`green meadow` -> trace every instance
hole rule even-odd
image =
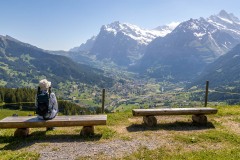
[[[17,138],[13,137],[14,131],[16,129],[0,129],[0,160],[17,159],[39,159],[41,155],[40,151],[30,149],[34,143],[37,143],[41,146],[51,146],[51,141],[59,141],[59,143],[70,142],[82,142],[108,145],[114,141],[122,141],[131,143],[142,142],[148,142],[147,144],[143,143],[138,143],[133,147],[137,148],[131,153],[127,152],[123,155],[119,157],[112,157],[115,159],[125,159],[129,160],[134,159],[142,159],[147,160],[158,159],[203,160],[212,160],[210,159],[224,160],[229,159],[236,160],[240,159],[240,106],[222,106],[217,108],[219,112],[215,115],[209,115],[208,118],[209,121],[207,125],[203,126],[194,125],[191,121],[191,116],[157,116],[158,124],[154,127],[148,127],[142,124],[142,117],[133,117],[130,109],[123,112],[108,113],[107,126],[95,126],[95,135],[88,137],[83,137],[79,135],[81,127],[67,127],[69,128],[60,127],[53,131],[47,132],[46,133],[45,128],[34,128],[30,130],[30,136],[25,138]],[[0,109],[0,119],[16,113],[20,116],[29,115],[30,112],[17,110]],[[80,156],[74,158],[76,159],[109,159],[109,156],[100,152],[92,156]],[[57,147],[56,149],[52,149],[52,151],[58,150]]]

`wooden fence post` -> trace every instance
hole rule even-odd
[[[104,109],[105,95],[105,89],[103,89],[102,92],[102,113],[104,113]]]
[[[208,97],[208,91],[209,85],[209,81],[206,81],[206,85],[205,98],[205,105],[203,106],[207,107]]]

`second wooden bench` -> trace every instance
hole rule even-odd
[[[205,124],[207,123],[207,119],[206,115],[209,114],[216,114],[218,110],[214,108],[161,108],[159,109],[134,109],[132,110],[133,116],[143,116],[143,120],[146,125],[149,126],[153,126],[157,124],[157,120],[155,116],[164,115],[192,115],[192,118],[193,122],[201,124]]]

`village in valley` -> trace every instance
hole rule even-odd
[[[90,86],[82,83],[68,84],[69,90],[65,90],[62,88],[67,88],[66,84],[56,92],[61,98],[77,104],[81,107],[88,108],[93,114],[97,112],[95,108],[101,108],[102,104],[102,99],[103,89],[105,89],[105,99],[104,106],[106,112],[119,112],[129,110],[136,108],[154,108],[191,107],[203,106],[204,104],[205,90],[198,91],[200,90],[192,89],[186,90],[184,87],[185,83],[171,83],[166,81],[162,82],[158,82],[153,79],[138,79],[129,78],[127,79],[120,79],[110,88],[100,88],[97,86]],[[195,101],[191,99],[194,92],[198,92],[201,95],[198,100]],[[214,105],[218,105],[222,102],[211,102],[210,100],[209,104]]]

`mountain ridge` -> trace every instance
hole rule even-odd
[[[158,79],[163,80],[167,77],[174,81],[190,81],[199,75],[206,65],[214,61],[219,57],[227,52],[240,42],[239,40],[232,37],[230,33],[216,27],[203,18],[198,19],[191,19],[187,21],[181,23],[170,33],[164,37],[159,37],[153,40],[148,46],[143,56],[138,64],[135,69],[141,74],[145,74]]]
[[[81,44],[80,47],[76,47],[70,51],[77,51],[75,52],[83,51],[87,52],[91,55],[96,55],[97,60],[106,60],[111,61],[121,66],[127,66],[135,64],[137,60],[141,58],[146,47],[151,41],[157,37],[161,36],[165,36],[167,34],[171,32],[178,23],[170,24],[172,26],[165,26],[161,28],[151,30],[143,29],[135,25],[127,23],[121,23],[118,21],[116,21],[107,25],[103,25],[100,30],[99,34],[94,38],[89,39],[85,44]]]
[[[149,75],[146,70],[151,70],[160,61],[157,59],[164,59],[160,56],[153,56],[153,58],[146,58],[149,60],[144,60],[147,55],[151,55],[149,48],[155,48],[160,52],[167,49],[157,47],[162,45],[158,43],[158,39],[169,39],[169,44],[165,41],[165,46],[171,44],[170,49],[174,50],[175,54],[178,55],[177,51],[181,50],[179,47],[182,43],[182,53],[188,49],[197,53],[191,55],[195,63],[199,58],[199,65],[204,65],[195,71],[197,73],[190,77],[191,79],[198,75],[206,65],[214,61],[220,56],[224,54],[240,42],[240,37],[232,33],[237,33],[240,28],[238,24],[240,20],[231,13],[221,10],[218,14],[209,16],[208,18],[191,19],[180,23],[173,23],[172,27],[171,24],[163,26],[156,27],[154,32],[159,31],[164,31],[163,34],[157,34],[153,36],[152,32],[146,31],[137,26],[126,23],[121,23],[117,21],[107,25],[102,26],[99,33],[96,37],[90,39],[79,47],[75,56],[83,54],[87,57],[94,57],[94,60],[104,61],[108,63],[114,63],[120,66],[129,68],[132,71],[136,71],[141,74]],[[142,67],[141,64],[148,64],[141,61],[149,61],[148,63],[154,65],[145,65],[151,68]],[[172,38],[177,38],[179,42],[173,39],[167,38],[175,33],[177,35]],[[173,68],[170,70],[174,70],[174,66],[168,63],[166,68]],[[173,52],[169,55],[175,62],[179,60],[174,59]],[[155,67],[164,66],[165,64],[159,64]],[[224,23],[226,21],[232,22],[232,24]],[[170,28],[172,29],[166,31],[165,28]],[[172,71],[167,72],[172,76]],[[150,33],[149,37],[144,33]],[[154,43],[156,47],[151,47]],[[188,61],[192,59],[184,58]],[[145,68],[145,72],[140,71]],[[171,61],[169,57],[167,61]],[[155,74],[152,72],[151,76]],[[221,19],[225,18],[225,21]],[[227,17],[230,20],[226,20]],[[188,53],[184,54],[188,56]],[[185,64],[185,61],[181,62]],[[162,74],[161,72],[156,74]],[[189,42],[183,43],[185,41]],[[167,75],[162,76],[166,77]],[[72,57],[74,57],[73,53]]]

